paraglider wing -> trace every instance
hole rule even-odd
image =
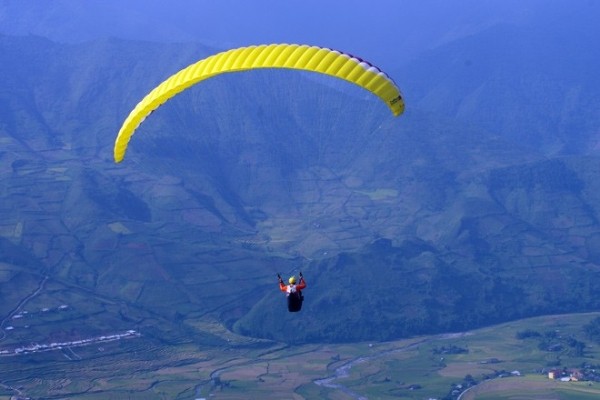
[[[396,117],[404,111],[404,104],[400,91],[391,78],[378,68],[361,59],[339,51],[313,46],[290,44],[273,44],[238,48],[213,55],[183,69],[168,78],[156,87],[138,103],[125,120],[117,136],[114,147],[114,159],[117,164],[123,160],[129,141],[137,128],[149,114],[172,97],[195,84],[219,74],[262,68],[284,68],[311,71],[340,78],[360,86],[377,96],[385,102]]]

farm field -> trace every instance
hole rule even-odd
[[[254,339],[233,334],[215,322],[197,322],[209,337],[221,337],[228,346],[179,339],[171,343],[160,343],[140,329],[140,336],[116,341],[83,346],[74,346],[52,351],[0,357],[0,399],[8,399],[13,395],[34,398],[104,399],[109,398],[146,399],[238,399],[243,398],[286,399],[318,398],[329,399],[460,399],[464,400],[573,399],[590,399],[600,397],[600,383],[588,381],[566,382],[548,379],[548,370],[555,369],[567,371],[590,368],[600,356],[598,346],[586,338],[582,328],[600,313],[585,313],[531,318],[468,332],[410,338],[391,342],[289,346],[281,343]],[[583,351],[575,352],[569,344],[574,341],[585,344]]]
[[[486,382],[466,392],[461,398],[461,400],[505,400],[534,399],[565,400],[573,399],[576,400],[589,400],[598,398],[599,393],[599,389],[592,386],[588,383],[584,382],[564,382],[552,381],[540,376],[541,377],[508,378],[501,380]]]

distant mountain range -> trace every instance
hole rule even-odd
[[[406,95],[415,107],[447,118],[455,123],[459,121],[469,123],[489,132],[499,134],[506,139],[545,155],[598,154],[598,143],[600,76],[595,72],[600,66],[600,55],[594,43],[600,29],[592,21],[599,12],[590,10],[590,14],[582,15],[584,7],[579,7],[579,14],[574,18],[562,18],[552,23],[540,18],[544,22],[527,26],[511,25],[495,25],[475,35],[460,39],[425,54],[414,62],[397,72],[397,76],[402,79]]]
[[[214,78],[168,102],[142,124],[122,165],[112,163],[112,145],[120,124],[138,100],[169,74],[215,51],[208,46],[107,40],[68,45],[36,37],[0,36],[0,157],[2,180],[0,211],[1,315],[7,315],[47,277],[43,299],[62,299],[78,292],[80,314],[95,317],[85,328],[95,335],[110,321],[110,327],[150,332],[162,341],[200,336],[196,321],[215,317],[239,333],[289,342],[381,340],[416,334],[466,329],[535,314],[594,310],[599,306],[600,232],[600,162],[596,147],[600,114],[600,82],[597,77],[600,56],[577,49],[575,39],[563,31],[552,50],[541,50],[549,42],[543,31],[520,32],[508,27],[499,27],[443,45],[392,74],[407,96],[407,113],[395,120],[378,100],[343,82],[296,71],[257,71]],[[276,284],[275,273],[291,274],[303,269],[308,281],[305,306],[300,319],[288,314]],[[37,330],[39,340],[60,328],[53,326]]]

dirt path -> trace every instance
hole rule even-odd
[[[6,333],[3,327],[7,322],[11,318],[18,313],[24,306],[27,302],[39,294],[43,289],[46,282],[49,278],[48,276],[44,276],[44,277],[40,282],[37,289],[33,292],[20,301],[18,305],[10,312],[8,314],[5,318],[0,321],[0,342],[6,338]]]

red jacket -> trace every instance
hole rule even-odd
[[[281,292],[283,292],[290,293],[294,291],[293,287],[294,289],[295,287],[295,291],[299,292],[306,287],[306,284],[303,277],[301,277],[299,282],[298,284],[290,285],[285,285],[281,280],[279,284]]]

